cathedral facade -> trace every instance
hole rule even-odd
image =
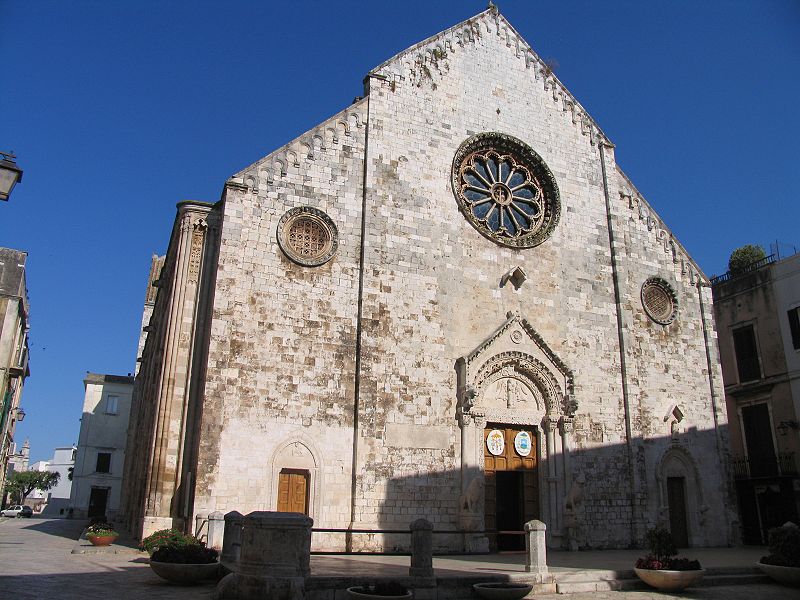
[[[367,74],[364,98],[230,178],[218,203],[181,202],[161,271],[137,379],[125,479],[125,515],[137,534],[177,525],[190,531],[208,512],[282,510],[307,513],[323,531],[314,534],[315,549],[399,549],[409,545],[401,530],[422,516],[433,523],[438,550],[475,551],[519,548],[523,523],[536,518],[546,523],[548,545],[566,548],[617,548],[638,544],[648,526],[668,525],[681,546],[728,545],[738,536],[728,472],[728,439],[709,281],[615,162],[614,144],[504,17],[492,8],[394,56]]]

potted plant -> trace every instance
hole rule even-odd
[[[512,582],[492,582],[490,583],[477,583],[472,586],[474,591],[482,598],[486,600],[518,600],[528,595],[533,587],[531,584]]]
[[[639,578],[649,585],[660,590],[681,590],[694,584],[701,579],[705,572],[698,561],[677,557],[678,552],[670,532],[662,528],[655,528],[647,531],[646,536],[647,545],[650,552],[646,557],[638,559],[634,570]]]
[[[769,531],[768,537],[770,554],[761,558],[756,565],[761,571],[778,582],[795,586],[800,586],[800,528],[793,523],[789,522],[778,528],[774,528]]]
[[[347,592],[353,600],[376,600],[376,598],[382,600],[410,600],[413,594],[404,586],[398,582],[394,581],[388,581],[367,585],[347,588]]]
[[[157,575],[170,582],[182,585],[190,585],[197,584],[202,580],[216,577],[219,571],[218,552],[212,548],[206,548],[204,544],[192,536],[186,536],[178,542],[169,542],[161,544],[150,556],[150,567]]]
[[[119,536],[118,532],[115,531],[113,525],[105,522],[99,522],[89,526],[86,531],[86,536],[92,545],[97,546],[110,546]]]

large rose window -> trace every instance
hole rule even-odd
[[[520,248],[530,248],[543,242],[551,233],[558,221],[560,210],[558,190],[551,172],[538,155],[524,143],[512,137],[501,134],[486,133],[475,136],[464,143],[456,154],[453,167],[453,186],[460,209],[471,223],[485,236],[502,245]]]

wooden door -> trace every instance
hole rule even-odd
[[[309,475],[308,471],[289,469],[282,469],[279,475],[278,498],[278,503],[277,510],[280,512],[295,512],[308,515],[308,487]]]
[[[685,481],[684,477],[667,477],[667,489],[670,529],[674,542],[678,548],[689,548],[687,514],[686,510]]]
[[[485,529],[489,531],[498,530],[498,503],[503,501],[503,494],[518,495],[521,491],[521,498],[513,503],[519,507],[519,512],[514,529],[522,530],[525,522],[539,518],[539,503],[537,461],[537,438],[534,428],[489,424],[484,432],[485,496],[484,500],[485,516]],[[503,433],[504,447],[502,454],[494,455],[488,450],[487,440],[489,433],[495,429]],[[526,457],[515,449],[515,438],[523,430],[530,435],[531,445],[530,452]],[[504,472],[518,472],[522,480],[505,477],[498,478],[497,474]],[[490,536],[491,550],[498,550],[498,536]]]

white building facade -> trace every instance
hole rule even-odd
[[[79,438],[74,469],[70,505],[73,517],[80,518],[106,515],[109,520],[113,520],[119,511],[125,450],[134,378],[130,376],[123,376],[89,373],[84,381],[85,393]]]

